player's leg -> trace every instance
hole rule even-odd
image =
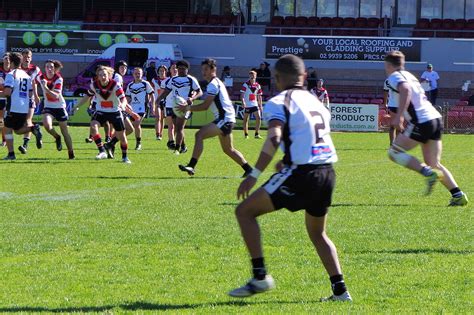
[[[96,155],[96,159],[105,159],[107,158],[107,154],[104,147],[104,144],[100,135],[99,130],[101,126],[101,122],[96,119],[100,119],[96,117],[99,114],[96,113],[92,119],[90,125],[90,134],[92,138],[96,145],[99,152],[97,156]]]
[[[136,145],[135,150],[141,150],[141,146],[142,132],[141,124],[144,117],[145,116],[141,116],[141,118],[139,119],[134,120],[132,123],[135,130]]]
[[[167,145],[168,149],[173,150],[175,149],[175,118],[173,117],[174,113],[173,114],[172,109],[166,109],[167,111],[166,116],[166,120],[168,131],[168,140]]]
[[[28,148],[29,142],[31,138],[31,134],[32,134],[31,130],[26,130],[28,131],[24,132],[23,139],[23,144],[17,149],[19,149],[21,153],[25,154]],[[32,119],[33,117],[35,108],[30,108],[27,115],[26,122],[27,126],[33,125]],[[37,148],[41,148],[42,146],[42,142],[37,142]]]
[[[243,126],[244,136],[247,140],[248,136],[248,122],[250,114],[249,113],[247,110],[245,110],[243,120]]]
[[[193,150],[192,157],[189,162],[186,166],[182,165],[178,165],[180,170],[186,172],[190,175],[194,175],[195,171],[195,167],[203,151],[204,145],[204,139],[214,137],[222,134],[222,131],[218,128],[216,124],[212,123],[207,125],[200,128],[195,134],[195,142]]]
[[[111,128],[110,124],[107,120],[103,125],[105,136],[105,142],[109,142],[111,140],[113,132],[114,132],[113,128]]]
[[[165,122],[165,118],[164,107],[160,107],[159,105],[158,109],[159,107],[160,121],[159,119],[160,123],[159,129],[160,137],[159,141],[160,140],[163,138],[163,131]]]
[[[73,147],[72,139],[70,135],[67,123],[67,121],[60,121],[59,124],[59,126],[68,150],[68,153],[69,159],[74,159],[75,157]]]
[[[256,139],[260,139],[262,138],[259,133],[261,125],[261,114],[259,109],[258,109],[254,112],[255,120],[256,118],[255,133],[255,137]]]
[[[62,150],[61,138],[54,128],[53,124],[53,120],[54,118],[52,114],[48,113],[44,113],[43,115],[43,119],[42,120],[44,129],[55,139],[57,150],[60,151]]]
[[[252,168],[245,159],[242,153],[233,147],[233,137],[231,131],[227,131],[224,124],[221,128],[222,132],[219,136],[220,143],[222,148],[223,152],[227,155],[238,164],[241,166],[244,171],[244,173],[242,177],[246,177],[252,170]]]
[[[230,291],[229,294],[234,297],[247,297],[273,289],[275,285],[272,277],[267,274],[265,266],[261,241],[261,235],[259,225],[257,221],[258,216],[274,211],[275,209],[270,196],[264,188],[259,188],[237,206],[235,213],[241,232],[243,239],[251,258],[253,277],[248,283],[243,286]]]
[[[0,128],[2,139],[2,140],[1,146],[6,146],[5,130],[4,125],[4,112],[5,102],[4,100],[0,100]]]
[[[325,230],[327,215],[317,217],[306,212],[305,217],[306,228],[310,239],[315,247],[319,257],[328,274],[329,275],[333,291],[333,296],[322,301],[331,300],[337,300],[348,301],[352,300],[348,292],[343,279],[342,272],[339,261],[336,247],[329,237],[327,235]]]
[[[176,118],[176,126],[175,124],[176,130],[176,138],[175,149],[174,153],[176,154],[185,153],[187,150],[185,143],[184,136],[184,131],[187,120],[188,119],[177,117]]]
[[[163,121],[162,112],[160,106],[161,105],[156,105],[155,108],[155,124],[156,140],[161,140],[162,136],[162,131],[163,127],[162,125]]]
[[[131,162],[128,158],[127,153],[128,147],[128,143],[127,138],[124,131],[116,131],[116,137],[119,139],[122,153],[122,162],[127,163],[125,164],[130,164]]]
[[[16,159],[14,151],[14,139],[13,130],[5,125],[3,128],[3,129],[5,133],[6,146],[8,151],[8,155],[2,159],[5,160],[14,160]]]
[[[452,174],[446,167],[441,164],[442,142],[441,140],[430,140],[421,146],[425,163],[430,167],[441,171],[442,175],[439,179],[444,186],[451,192],[452,198],[449,205],[454,206],[462,206],[467,205],[468,201],[466,194],[459,188]]]

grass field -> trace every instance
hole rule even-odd
[[[204,154],[198,165],[195,177],[191,178],[178,171],[177,164],[187,162],[191,153],[175,157],[166,148],[166,142],[155,141],[152,129],[145,130],[144,151],[130,153],[131,165],[125,165],[115,160],[94,161],[95,145],[83,143],[88,128],[73,127],[72,132],[76,147],[77,160],[67,161],[67,151],[57,152],[48,134],[42,151],[32,147],[25,157],[17,153],[17,162],[0,162],[1,185],[0,197],[0,312],[150,312],[167,311],[173,313],[255,313],[262,314],[285,313],[472,313],[473,289],[472,264],[473,260],[472,207],[448,208],[449,193],[439,184],[431,197],[423,197],[424,183],[421,177],[389,162],[386,153],[388,138],[386,134],[335,133],[333,137],[340,159],[336,166],[338,183],[329,217],[328,233],[338,248],[347,284],[354,299],[353,304],[319,303],[319,298],[330,294],[329,281],[305,233],[303,213],[276,212],[261,218],[265,254],[269,272],[275,277],[277,287],[274,291],[244,300],[235,300],[226,295],[227,291],[244,283],[250,276],[250,265],[233,212],[237,203],[236,192],[243,171],[221,152],[216,138],[206,141]],[[462,189],[474,200],[474,136],[446,135],[444,139],[444,163],[453,173]],[[241,131],[234,131],[236,147],[243,152],[251,164],[255,162],[263,140],[243,139]],[[272,173],[268,169],[261,177],[260,184]],[[194,130],[187,130],[190,148]],[[6,155],[6,148],[0,148],[0,155]]]

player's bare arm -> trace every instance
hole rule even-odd
[[[165,89],[158,97],[155,102],[158,104],[159,104],[159,102],[163,99],[164,99],[170,94],[171,90]]]
[[[281,141],[282,131],[284,125],[282,121],[278,120],[271,120],[269,123],[267,137],[265,141],[261,151],[259,157],[253,170],[250,175],[245,178],[240,185],[237,191],[237,197],[239,200],[242,196],[242,200],[243,199],[247,198],[251,190],[256,183],[257,179],[261,172],[265,170],[272,160],[279,146]]]
[[[188,105],[192,105],[193,101],[197,99],[203,95],[203,93],[201,89],[193,91],[192,96],[190,96],[187,100]]]
[[[183,112],[190,111],[204,111],[208,109],[214,101],[215,97],[214,95],[209,95],[204,101],[204,102],[198,105],[191,106],[190,104],[186,105],[180,106],[179,110]]]

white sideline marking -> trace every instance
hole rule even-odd
[[[95,197],[98,192],[123,191],[123,190],[139,188],[153,186],[157,186],[161,184],[155,183],[143,182],[145,183],[137,183],[126,185],[118,186],[110,188],[100,188],[93,190],[78,190],[69,191],[45,193],[29,194],[18,194],[10,192],[0,192],[0,200],[15,200],[26,199],[32,201],[65,201],[81,199],[85,199],[89,197]]]

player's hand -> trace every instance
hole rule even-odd
[[[47,86],[47,81],[44,79],[43,78],[40,82],[42,86]]]
[[[241,183],[237,191],[237,197],[239,200],[242,196],[242,199],[246,199],[248,197],[251,190],[253,188],[257,181],[257,179],[251,176],[247,176]]]
[[[134,112],[130,113],[132,117],[135,121],[137,121],[141,120],[141,116]]]
[[[40,99],[39,96],[35,96],[34,98],[35,104],[39,104],[40,103]]]
[[[403,131],[404,128],[403,127],[404,120],[403,117],[397,115],[391,119],[391,126],[398,130],[399,131]]]
[[[178,110],[181,112],[185,113],[190,110],[190,106],[189,104],[185,104],[183,105],[179,105]]]
[[[191,99],[190,96],[187,100],[187,105],[191,106],[193,103],[192,97]]]
[[[275,165],[275,168],[277,172],[280,172],[285,166],[282,160],[278,161]]]

